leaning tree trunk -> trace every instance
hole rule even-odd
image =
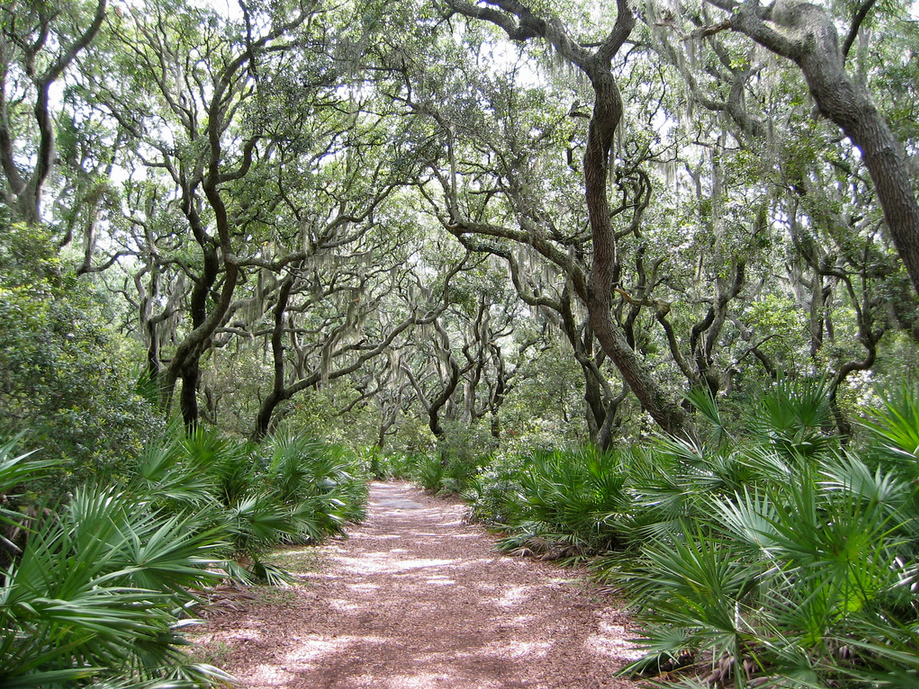
[[[875,187],[890,233],[915,289],[919,294],[919,205],[913,192],[905,150],[896,139],[877,109],[867,88],[850,78],[845,69],[845,56],[839,45],[837,32],[832,20],[825,10],[813,4],[788,0],[779,0],[770,8],[763,8],[755,3],[736,4],[731,0],[706,0],[712,4],[732,12],[729,28],[748,36],[771,51],[795,62],[801,69],[821,113],[838,125],[861,152]],[[781,31],[771,28],[765,21],[770,21],[780,27]]]
[[[617,0],[617,18],[613,29],[598,48],[591,50],[572,40],[558,22],[541,19],[519,0],[490,0],[484,5],[472,5],[464,0],[446,0],[451,11],[497,25],[513,40],[523,41],[539,37],[550,43],[560,57],[587,74],[595,93],[595,102],[584,160],[586,196],[594,251],[592,267],[586,289],[575,287],[587,304],[592,327],[600,344],[640,402],[664,431],[677,435],[691,433],[689,418],[685,411],[668,396],[634,350],[630,347],[622,330],[615,321],[611,309],[612,293],[618,279],[618,260],[615,233],[612,227],[607,191],[610,154],[614,136],[622,117],[623,105],[612,69],[612,60],[633,30],[635,19],[627,0]]]
[[[619,14],[615,28],[598,51],[581,66],[590,79],[596,96],[584,159],[585,191],[593,242],[594,255],[589,279],[587,300],[592,328],[605,353],[609,356],[630,388],[661,428],[669,433],[681,435],[687,432],[689,423],[686,412],[666,395],[627,341],[624,334],[614,321],[611,309],[611,296],[618,279],[618,262],[616,236],[611,223],[611,211],[607,195],[609,164],[614,135],[623,115],[623,104],[611,67],[611,60],[631,32],[635,20],[624,0],[618,0]]]
[[[284,319],[291,292],[295,281],[295,274],[291,273],[284,279],[279,288],[277,300],[273,313],[274,319],[271,342],[273,365],[273,383],[272,390],[262,403],[256,421],[256,425],[252,435],[252,440],[259,443],[270,431],[272,418],[278,405],[289,397],[285,386],[284,335]]]
[[[38,136],[32,158],[34,162],[31,174],[27,174],[17,152],[17,143],[14,139],[15,119],[19,113],[22,103],[7,97],[7,64],[0,69],[0,168],[6,181],[6,200],[17,215],[16,219],[31,225],[40,225],[42,217],[41,206],[43,188],[55,163],[55,129],[52,108],[54,97],[52,88],[92,42],[100,30],[107,11],[107,0],[97,0],[91,25],[66,46],[49,39],[52,32],[51,23],[58,18],[60,11],[49,11],[54,5],[34,4],[43,11],[36,11],[38,24],[35,28],[35,39],[30,35],[17,35],[15,21],[4,27],[4,36],[0,50],[4,64],[14,51],[6,42],[22,47],[22,59],[27,63],[24,67],[35,91],[35,101],[32,111]],[[29,18],[22,16],[22,24],[28,26]],[[12,13],[16,17],[17,10],[13,8]],[[38,65],[42,71],[35,71]]]
[[[443,388],[439,394],[434,398],[430,400],[427,411],[428,415],[428,424],[431,431],[438,441],[443,441],[446,435],[446,433],[441,423],[441,412],[450,400],[458,385],[461,375],[461,370],[451,356],[449,360],[450,371],[450,375]]]

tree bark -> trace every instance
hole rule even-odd
[[[473,18],[489,22],[503,29],[510,39],[520,41],[540,37],[549,43],[564,60],[584,72],[593,86],[595,99],[584,160],[585,192],[594,251],[591,269],[586,286],[573,279],[575,290],[587,305],[593,330],[602,347],[642,405],[664,431],[678,436],[691,432],[689,418],[685,411],[667,395],[627,341],[622,329],[615,323],[611,309],[612,292],[618,281],[619,268],[616,239],[611,220],[611,210],[607,195],[608,174],[613,138],[622,118],[623,104],[612,69],[612,60],[629,36],[635,24],[635,18],[627,0],[617,0],[617,18],[613,29],[599,47],[592,51],[572,40],[557,22],[542,20],[518,0],[486,0],[487,7],[470,5],[464,0],[446,0],[451,11]]]
[[[55,43],[46,39],[52,31],[50,24],[53,13],[42,13],[38,30],[43,36],[42,40],[33,44],[28,37],[6,34],[6,27],[14,24],[1,16],[4,26],[3,35],[0,39],[0,166],[7,181],[6,196],[10,206],[15,208],[21,220],[32,226],[41,222],[41,200],[43,187],[54,164],[55,142],[53,115],[51,109],[51,86],[97,36],[106,15],[108,0],[97,0],[91,25],[70,44],[59,46],[57,55],[48,55],[48,64],[42,73],[35,73],[35,66],[44,60],[35,58],[42,47]],[[6,88],[8,65],[8,43],[17,43],[24,52],[24,71],[35,89],[34,120],[39,131],[34,166],[27,178],[23,177],[14,153],[15,147]],[[8,12],[17,13],[14,8],[3,11]]]
[[[588,283],[587,303],[593,330],[601,345],[642,405],[664,431],[677,435],[686,434],[689,423],[687,413],[664,393],[614,322],[611,310],[611,296],[618,280],[618,262],[616,236],[611,223],[607,187],[609,163],[614,135],[623,114],[622,100],[611,69],[611,60],[630,33],[635,20],[625,0],[618,0],[619,14],[615,28],[596,54],[582,67],[591,81],[596,96],[584,158],[585,192],[593,241],[594,256]]]
[[[284,317],[296,276],[291,272],[281,284],[278,293],[277,302],[274,308],[274,324],[271,340],[271,344],[273,363],[273,383],[272,390],[263,402],[257,416],[255,429],[252,435],[254,440],[259,441],[267,435],[271,426],[271,421],[276,408],[285,398],[285,371],[283,338],[284,334]]]
[[[808,3],[779,0],[769,8],[762,8],[755,2],[739,5],[730,0],[706,0],[711,4],[732,12],[731,28],[748,36],[771,51],[796,63],[800,68],[821,113],[841,128],[846,135],[861,152],[874,184],[891,236],[910,277],[915,291],[919,294],[919,205],[913,192],[905,151],[896,139],[877,109],[867,88],[849,77],[845,69],[845,56],[839,45],[837,32],[832,19],[823,8]],[[772,28],[766,22],[774,23],[780,30]]]

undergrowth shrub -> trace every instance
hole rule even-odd
[[[0,438],[19,437],[43,459],[59,460],[54,470],[31,482],[28,489],[42,500],[56,502],[84,483],[126,479],[130,463],[138,457],[148,439],[159,435],[164,427],[156,408],[138,393],[131,378],[123,373],[131,368],[130,355],[121,347],[122,340],[111,325],[114,318],[105,299],[100,299],[90,284],[66,268],[56,241],[45,227],[7,223],[0,217],[3,240],[0,246]]]
[[[200,430],[190,435],[177,428],[160,442],[149,445],[125,482],[99,487],[92,484],[76,487],[68,500],[30,507],[16,497],[57,464],[13,453],[13,442],[0,446],[0,522],[5,559],[0,565],[0,685],[14,687],[132,686],[140,689],[198,687],[229,683],[232,679],[218,669],[189,660],[184,651],[187,642],[183,635],[201,588],[229,577],[245,581],[280,582],[286,574],[264,556],[281,542],[316,543],[343,530],[345,523],[363,519],[366,487],[357,462],[341,449],[292,436],[277,436],[259,446]]]
[[[864,446],[844,448],[836,436],[825,379],[780,381],[763,391],[739,421],[728,428],[714,399],[702,390],[688,396],[696,411],[699,435],[692,440],[660,436],[635,448],[604,454],[591,450],[532,453],[494,459],[469,478],[464,494],[473,518],[505,531],[498,547],[506,551],[581,562],[586,558],[597,579],[618,587],[632,603],[645,653],[625,673],[667,673],[667,682],[686,687],[776,687],[820,689],[919,686],[919,499],[919,392],[905,389],[882,396],[884,404],[863,423],[870,438]],[[432,465],[432,475],[444,469]]]
[[[412,467],[407,478],[415,481],[425,489],[443,495],[463,493],[472,478],[478,473],[481,466],[489,461],[487,457],[475,459],[468,455],[417,455],[412,458]]]
[[[426,459],[425,455],[418,453],[394,452],[386,452],[376,447],[364,449],[361,455],[361,463],[365,473],[377,480],[413,480],[417,473],[417,467]]]
[[[524,459],[520,479],[522,500],[516,505],[512,521],[507,526],[507,535],[498,542],[498,548],[505,552],[533,553],[546,558],[586,556],[618,548],[626,535],[631,502],[626,490],[629,472],[627,455],[590,449],[573,451],[558,451],[550,453],[536,453]]]
[[[226,438],[213,431],[200,429],[190,435],[179,429],[159,445],[150,446],[140,465],[135,490],[154,496],[155,500],[175,511],[206,510],[215,525],[223,528],[229,548],[227,566],[237,578],[275,581],[283,578],[283,573],[265,564],[263,556],[281,543],[318,543],[343,531],[345,524],[363,520],[366,497],[366,481],[357,459],[341,448],[289,434],[273,436],[260,445]]]
[[[501,455],[480,468],[478,472],[469,478],[462,496],[469,507],[469,519],[490,526],[508,528],[519,517],[521,506],[524,500],[522,477],[525,464],[525,457],[518,455]]]
[[[427,490],[439,492],[442,487],[442,480],[444,476],[444,466],[440,458],[435,456],[422,456],[416,463],[412,477],[421,487]]]
[[[603,558],[595,565],[602,576],[620,585],[634,604],[646,655],[627,670],[657,672],[687,664],[681,686],[859,687],[916,686],[916,662],[903,660],[917,657],[916,630],[919,612],[913,593],[917,583],[916,527],[919,505],[915,477],[917,395],[900,393],[867,424],[876,432],[870,447],[845,451],[833,435],[826,387],[820,380],[794,384],[782,380],[764,393],[750,414],[745,436],[734,438],[722,430],[708,434],[705,444],[663,439],[652,450],[653,461],[631,475],[639,515],[627,556]],[[710,399],[702,416],[716,425],[719,417]]]
[[[32,516],[4,509],[3,522],[27,530],[28,536],[0,575],[0,679],[1,686],[26,688],[100,686],[164,687],[200,687],[226,683],[231,678],[216,668],[191,661],[185,656],[182,628],[192,620],[185,619],[197,599],[193,591],[219,578],[210,570],[221,561],[221,533],[208,526],[207,518],[195,513],[174,514],[118,487],[83,486],[76,489],[68,502],[47,505]],[[7,497],[48,468],[47,464],[26,455],[12,457],[12,443],[0,447],[0,496]]]

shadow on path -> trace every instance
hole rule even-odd
[[[614,676],[619,667],[638,655],[628,642],[627,616],[596,596],[577,574],[542,562],[499,556],[492,549],[493,539],[478,526],[463,524],[463,505],[433,498],[407,483],[372,483],[367,522],[351,530],[349,538],[324,547],[329,562],[320,573],[309,575],[285,604],[249,606],[240,617],[214,619],[200,641],[223,648],[229,670],[249,688],[330,689],[480,689],[501,688],[560,689],[625,688],[639,685]]]

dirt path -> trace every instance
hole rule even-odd
[[[350,531],[350,538],[325,547],[326,566],[277,601],[243,606],[237,613],[212,617],[198,642],[220,650],[222,665],[248,688],[327,689],[481,689],[523,687],[531,689],[631,688],[639,685],[615,677],[616,670],[637,655],[627,642],[626,617],[593,593],[576,574],[545,563],[496,555],[491,548],[492,538],[479,527],[463,524],[463,505],[434,498],[405,483],[375,483],[371,485],[368,521]]]

